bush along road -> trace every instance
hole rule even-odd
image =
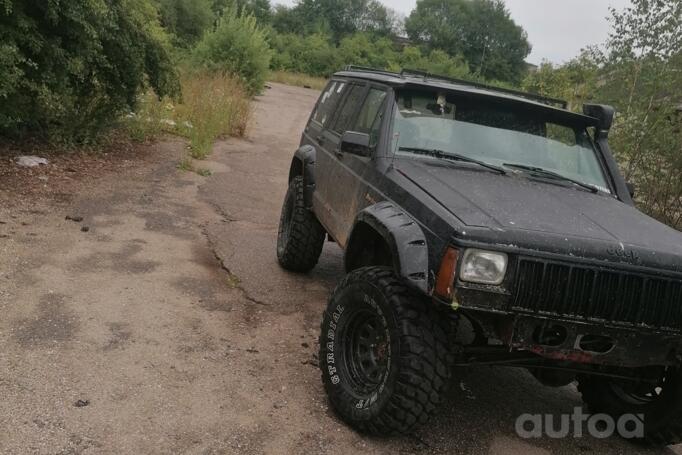
[[[358,453],[383,454],[468,454],[621,453],[644,450],[617,438],[598,439],[586,436],[523,438],[515,430],[516,419],[524,414],[552,416],[556,422],[582,404],[574,385],[559,389],[543,388],[524,370],[481,367],[456,372],[443,409],[430,424],[413,434],[390,438],[368,438],[349,429],[328,408],[316,359],[318,330],[329,292],[342,275],[342,252],[327,242],[319,265],[309,276],[286,273],[276,264],[275,245],[279,213],[287,183],[288,164],[318,92],[275,84],[256,99],[254,119],[247,140],[220,140],[203,166],[212,172],[207,178],[175,168],[187,151],[183,141],[167,140],[148,147],[146,158],[96,179],[89,179],[56,202],[49,198],[24,207],[0,207],[0,405],[0,453],[44,453],[339,454]]]

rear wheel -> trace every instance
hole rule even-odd
[[[416,425],[425,423],[434,412],[449,381],[451,357],[448,345],[449,320],[438,313],[428,300],[409,291],[388,267],[366,267],[351,272],[334,290],[323,318],[320,340],[320,365],[325,388],[332,406],[342,419],[358,430],[376,434],[409,433]]]
[[[626,417],[630,424],[630,428],[625,424],[627,432],[634,434],[633,439],[653,445],[667,445],[682,442],[682,375],[679,368],[667,367],[657,367],[654,376],[659,379],[646,382],[638,382],[608,378],[599,376],[585,376],[579,378],[578,388],[591,412],[609,414],[616,422],[622,417]],[[641,434],[636,434],[637,424],[635,418],[641,422]]]
[[[325,231],[313,213],[305,206],[304,193],[304,182],[302,176],[296,176],[290,183],[283,205],[280,220],[277,242],[277,255],[278,261],[283,268],[297,272],[308,272],[316,265],[320,256],[325,238]]]

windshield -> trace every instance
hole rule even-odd
[[[459,99],[449,94],[426,91],[404,91],[398,92],[393,135],[393,148],[398,156],[402,155],[425,156],[415,154],[415,149],[438,150],[444,153],[458,154],[498,166],[512,164],[544,169],[596,187],[601,191],[610,192],[592,143],[585,128],[551,123],[544,120],[542,112],[523,111],[504,104],[473,100]]]

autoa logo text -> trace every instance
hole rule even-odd
[[[596,438],[606,438],[617,434],[626,439],[639,438],[644,437],[644,414],[625,414],[616,419],[608,414],[595,414],[583,413],[582,407],[575,407],[572,414],[553,415],[549,414],[522,414],[516,419],[515,428],[517,435],[525,439],[546,437],[553,438],[563,438],[570,437],[579,438],[586,434]]]

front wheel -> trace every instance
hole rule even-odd
[[[448,344],[449,320],[438,313],[428,300],[409,291],[388,267],[366,267],[354,271],[345,277],[332,293],[321,327],[320,346],[320,364],[324,386],[332,407],[342,419],[358,430],[375,434],[409,433],[419,424],[424,424],[434,412],[449,381],[451,357]]]
[[[682,442],[682,373],[679,367],[659,367],[648,376],[658,379],[645,382],[638,382],[608,378],[599,376],[584,376],[579,378],[578,388],[592,413],[604,413],[611,416],[616,421],[622,418],[629,421],[631,428],[625,428],[632,436],[626,435],[636,441],[652,445],[661,446]]]

